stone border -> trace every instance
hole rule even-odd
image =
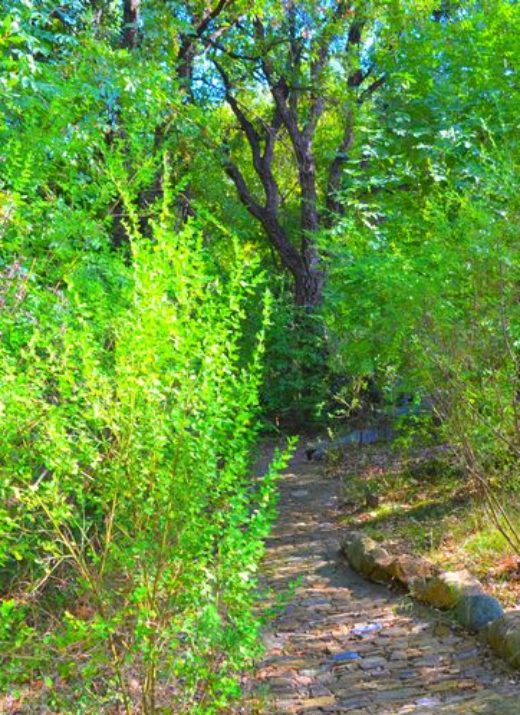
[[[348,533],[341,543],[340,550],[353,569],[371,581],[384,584],[397,583],[405,587],[414,598],[435,608],[451,611],[460,625],[471,631],[478,632],[497,654],[515,667],[520,668],[520,610],[505,611],[497,599],[485,593],[481,583],[466,570],[448,572],[440,569],[426,559],[405,554],[394,556],[365,534],[353,531]]]

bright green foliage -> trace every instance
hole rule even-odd
[[[351,374],[376,376],[383,386],[427,396],[435,405],[447,437],[458,445],[462,462],[479,487],[488,493],[496,477],[515,488],[520,439],[518,409],[520,317],[518,296],[519,274],[518,236],[520,161],[518,123],[520,104],[516,87],[515,58],[520,57],[520,15],[516,3],[500,2],[470,3],[448,21],[425,23],[420,32],[403,37],[382,98],[385,116],[373,114],[365,129],[362,151],[367,160],[368,173],[351,164],[352,185],[346,197],[351,209],[344,231],[336,243],[338,253],[331,265],[328,319],[340,346],[336,365]]]
[[[51,7],[45,11],[34,3],[14,3],[5,19],[0,56],[0,173],[0,211],[9,213],[6,237],[13,251],[22,251],[27,259],[36,258],[34,270],[59,282],[79,259],[93,263],[115,238],[115,229],[125,211],[113,181],[106,180],[113,170],[114,156],[125,163],[127,188],[134,196],[150,185],[161,168],[162,152],[155,151],[152,125],[172,115],[181,98],[172,88],[170,69],[162,66],[160,57],[148,59],[146,73],[136,73],[136,59],[104,38],[99,39],[92,31],[86,15],[79,13],[84,4],[77,3],[78,16],[70,26],[50,17]],[[124,231],[119,227],[117,239],[125,245]]]
[[[331,374],[328,362],[328,352],[321,316],[307,312],[294,306],[291,296],[281,296],[275,304],[266,336],[266,355],[264,377],[261,394],[263,408],[266,416],[273,424],[300,430],[311,431],[323,423],[326,417],[326,409],[330,394],[330,383]]]
[[[0,35],[0,181],[0,346],[0,593],[2,613],[0,687],[2,692],[44,681],[45,687],[26,708],[30,711],[50,706],[69,712],[102,712],[120,699],[127,711],[155,712],[160,705],[191,713],[220,711],[238,691],[236,675],[256,652],[259,620],[254,611],[257,565],[273,513],[276,461],[264,479],[252,481],[250,459],[257,436],[258,399],[270,300],[261,308],[265,284],[252,253],[201,208],[199,221],[184,227],[175,214],[179,189],[170,197],[160,158],[184,152],[183,135],[190,136],[190,124],[159,148],[153,128],[172,119],[182,103],[164,44],[146,55],[146,72],[141,72],[142,57],[120,48],[117,4],[101,3],[103,21],[84,3],[7,2]],[[142,194],[160,177],[162,188],[157,205],[142,206]],[[246,323],[254,305],[255,321]]]
[[[81,275],[70,274],[67,287],[57,292],[38,281],[30,267],[16,262],[5,268],[3,299],[0,399],[3,438],[0,451],[2,501],[0,563],[3,584],[16,598],[3,601],[2,688],[39,677],[67,679],[71,703],[79,698],[88,712],[100,709],[117,693],[129,712],[138,697],[150,713],[163,702],[178,712],[216,713],[237,690],[232,675],[255,652],[258,620],[253,614],[255,571],[272,515],[277,461],[256,484],[248,477],[263,348],[262,336],[245,366],[240,344],[247,303],[256,292],[255,268],[235,244],[235,257],[225,278],[220,275],[194,226],[175,234],[167,210],[154,225],[153,243],[131,228],[131,264],[125,265],[114,257],[111,269],[119,283],[87,292]],[[114,314],[100,316],[99,301],[115,300]]]
[[[362,400],[405,392],[432,405],[465,470],[486,495],[504,535],[520,550],[518,528],[496,502],[495,486],[517,492],[520,449],[519,101],[520,5],[512,0],[324,2],[140,0],[135,42],[124,42],[122,1],[0,0],[0,603],[1,689],[44,683],[27,712],[49,707],[62,712],[109,712],[117,699],[129,711],[217,713],[237,691],[237,674],[257,651],[256,570],[272,515],[279,458],[264,479],[252,480],[250,461],[261,418],[306,429],[327,410],[331,392],[343,385],[343,413],[359,416]],[[288,288],[297,279],[317,278],[313,298],[295,309]]]

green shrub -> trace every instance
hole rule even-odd
[[[125,711],[211,713],[220,711],[237,692],[236,674],[256,652],[259,617],[254,611],[257,566],[273,514],[277,471],[283,460],[278,456],[264,478],[251,480],[250,454],[258,431],[255,427],[264,343],[262,331],[247,365],[242,361],[241,338],[247,302],[257,291],[259,274],[237,245],[229,274],[222,280],[204,247],[201,233],[191,226],[176,234],[165,210],[148,241],[131,228],[131,265],[114,256],[112,269],[121,279],[92,293],[94,301],[113,301],[113,311],[100,311],[85,289],[83,266],[69,276],[68,287],[58,291],[33,282],[27,294],[20,288],[32,279],[30,267],[10,266],[12,290],[3,291],[0,355],[0,412],[3,438],[0,448],[0,572],[2,580],[0,682],[3,691],[37,678],[45,681],[47,701],[65,709],[75,702],[76,712],[99,712],[120,700]]]
[[[349,208],[342,235],[333,236],[336,246],[330,262],[326,319],[337,346],[335,365],[338,370],[365,380],[368,376],[395,394],[395,387],[426,401],[434,408],[437,436],[453,445],[468,482],[486,501],[496,525],[520,554],[520,528],[512,500],[519,488],[518,473],[520,454],[519,388],[520,328],[518,224],[519,211],[518,186],[520,171],[517,123],[518,101],[512,87],[513,72],[508,69],[511,56],[518,53],[519,15],[510,3],[497,0],[486,8],[475,2],[458,21],[427,23],[400,45],[398,63],[390,67],[381,124],[368,124],[363,130],[367,172],[350,163],[351,184],[345,198]],[[430,428],[419,422],[424,437]],[[508,26],[509,34],[495,31]]]
[[[266,350],[265,377],[262,387],[261,396],[262,406],[266,416],[277,425],[302,429],[312,429],[323,419],[326,405],[330,395],[330,373],[328,363],[328,354],[322,316],[317,312],[310,313],[301,308],[295,307],[291,297],[282,296],[276,301],[266,336]]]

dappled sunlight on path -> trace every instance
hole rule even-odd
[[[520,715],[520,678],[494,657],[470,635],[451,628],[439,613],[412,605],[404,596],[364,581],[338,559],[340,530],[337,524],[338,482],[327,476],[320,465],[306,462],[300,448],[282,482],[279,520],[269,541],[264,567],[265,580],[275,594],[293,585],[286,605],[265,634],[266,655],[248,686],[249,693],[257,693],[265,713],[315,715],[320,713],[362,715],[477,713],[484,715]]]

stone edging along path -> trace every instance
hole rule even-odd
[[[479,581],[466,570],[452,572],[442,571],[426,559],[406,554],[393,556],[371,538],[360,532],[349,532],[341,541],[341,552],[353,569],[369,580],[383,584],[398,583],[405,587],[414,598],[435,608],[451,611],[460,625],[473,632],[477,632],[497,654],[516,668],[520,668],[520,610],[505,611],[497,599],[487,594]]]
[[[308,461],[303,446],[296,452],[280,483],[279,516],[266,543],[266,551],[262,566],[262,587],[267,595],[265,605],[278,604],[273,618],[266,623],[263,635],[265,652],[253,671],[244,675],[244,698],[233,711],[233,715],[421,715],[520,715],[520,679],[509,665],[471,634],[454,627],[434,609],[413,604],[395,590],[365,579],[338,555],[345,534],[340,486],[318,462]],[[260,458],[267,464],[271,453],[267,448]],[[261,474],[264,466],[261,462],[257,470]]]

